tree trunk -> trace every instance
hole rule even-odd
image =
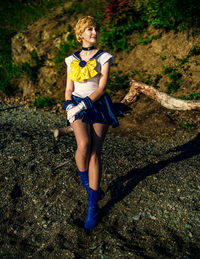
[[[183,100],[173,97],[172,97],[165,93],[159,91],[153,87],[138,81],[132,80],[130,83],[130,89],[128,93],[126,95],[121,102],[123,103],[130,104],[136,101],[141,92],[142,93],[151,98],[155,100],[168,109],[179,110],[200,110],[200,101],[197,101]]]

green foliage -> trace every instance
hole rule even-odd
[[[32,51],[31,56],[31,60],[29,62],[31,63],[25,62],[23,63],[19,66],[21,70],[21,72],[26,74],[31,81],[36,82],[37,78],[38,71],[42,66],[44,61],[38,57],[37,53],[34,49],[34,51]]]
[[[195,126],[195,125],[189,122],[180,122],[179,125],[182,129],[189,130],[189,131],[193,129]]]
[[[166,56],[160,56],[161,60],[164,60],[162,61],[166,60]]]
[[[74,16],[75,18],[78,14],[85,15],[90,15],[91,17],[91,14],[96,18],[102,19],[104,8],[103,1],[101,0],[95,0],[97,1],[89,0],[77,0],[73,1],[71,6],[69,8],[64,10],[64,13],[69,16]]]
[[[35,74],[37,70],[36,64],[33,68],[30,68],[28,63],[20,66],[16,66],[12,61],[11,52],[11,38],[17,33],[22,30],[26,29],[27,26],[46,14],[52,11],[52,6],[58,5],[65,0],[53,0],[49,1],[41,0],[26,1],[20,0],[14,1],[1,1],[0,16],[1,16],[0,37],[0,90],[7,94],[12,94],[16,89],[14,81],[22,74],[24,69],[30,78],[35,79]],[[39,33],[38,37],[42,36]]]
[[[184,68],[184,66],[187,62],[188,64],[188,58],[185,58],[181,59],[177,58],[176,60],[178,61],[177,64],[178,67],[183,68]]]
[[[54,60],[55,66],[58,70],[59,72],[63,66],[64,62],[64,58],[69,55],[71,54],[71,52],[77,48],[79,43],[77,41],[75,35],[73,35],[71,34],[68,38],[66,42],[61,44],[59,49],[56,49],[56,52]]]
[[[200,10],[200,6],[197,0],[162,0],[164,1],[156,0],[140,0],[138,3],[134,1],[123,1],[122,3],[119,1],[108,1],[109,3],[105,12],[104,18],[104,22],[102,28],[102,33],[100,37],[100,42],[102,47],[107,47],[115,52],[122,50],[126,51],[130,50],[132,46],[129,46],[128,35],[134,32],[141,32],[149,26],[156,28],[163,28],[167,30],[179,30],[181,31],[187,28],[193,27],[198,31],[200,23],[200,18],[199,14]],[[145,38],[142,36],[139,37],[138,44],[146,44],[150,43],[154,39],[158,39],[159,36],[154,35],[149,38]]]
[[[169,79],[174,81],[178,81],[182,76],[182,74],[178,72],[176,68],[171,67],[167,66],[165,66],[164,69],[164,74],[168,75]]]
[[[167,92],[168,94],[176,92],[180,87],[180,84],[176,81],[172,81],[166,84],[167,88]]]
[[[186,97],[187,96],[182,96],[181,99],[186,100],[200,100],[200,91],[198,91],[198,92],[190,94],[190,95]]]
[[[168,82],[167,85],[167,93],[169,94],[173,92],[173,93],[177,91],[180,87],[180,82],[182,81],[181,77],[182,79],[182,75],[181,73],[177,71],[177,68],[166,66],[164,66],[163,71],[164,74],[167,75],[170,80],[169,84]]]
[[[149,38],[144,38],[143,36],[139,36],[138,42],[136,43],[145,45],[150,43],[151,41],[151,39]]]
[[[125,89],[129,86],[129,82],[130,76],[129,74],[123,74],[122,76],[122,71],[117,72],[119,73],[114,72],[111,74],[108,82],[107,88],[112,91],[117,91],[121,89]]]
[[[24,62],[17,66],[15,63],[10,62],[6,62],[6,59],[3,60],[3,57],[0,58],[0,63],[4,65],[0,68],[0,78],[1,76],[0,85],[0,90],[9,95],[10,94],[14,91],[16,91],[15,86],[13,82],[14,81],[18,78],[24,73],[26,74],[31,81],[36,82],[37,78],[38,71],[43,64],[43,60],[39,58],[36,51],[31,52],[31,58],[29,62]]]
[[[43,96],[41,97],[37,97],[39,98],[35,99],[34,106],[38,108],[42,108],[49,107],[53,106],[55,103],[55,101],[51,98],[48,96]]]
[[[144,44],[145,45],[151,43],[153,39],[154,40],[158,39],[162,36],[160,35],[152,35],[152,36],[148,38],[144,38],[143,36],[140,36],[138,40],[138,44]]]
[[[142,82],[148,85],[151,85],[156,88],[159,88],[158,84],[160,80],[162,77],[162,75],[161,74],[157,74],[155,75],[149,74],[147,70],[144,70],[140,71],[134,70],[132,74],[132,78],[134,75],[134,79]]]
[[[66,14],[71,15],[75,15],[79,13],[80,13],[81,9],[80,2],[79,4],[77,3],[72,3],[72,5],[70,6],[71,7],[66,10]]]
[[[37,78],[37,74],[38,70],[36,66],[31,67],[33,66],[29,66],[31,65],[27,62],[25,62],[21,64],[21,71],[25,73],[32,82],[36,82]]]
[[[140,77],[139,81],[141,81],[145,84],[150,85],[154,84],[153,83],[152,75],[147,73],[147,71],[144,71],[144,74],[140,75]]]
[[[17,88],[16,90],[15,86],[12,81],[14,78],[18,78],[20,76],[21,72],[20,68],[14,64],[10,62],[6,62],[8,63],[4,63],[5,64],[1,67],[0,68],[0,90],[7,94],[7,95],[11,95],[12,93],[16,92]],[[0,63],[2,64],[4,62]]]
[[[189,55],[189,56],[193,56],[200,55],[200,46],[195,46],[190,50]]]
[[[189,27],[198,28],[200,24],[200,18],[199,14],[200,10],[199,0],[162,0],[164,1],[156,0],[140,0],[141,7],[142,11],[141,19],[146,21],[149,25],[155,28],[164,28],[168,30],[173,29],[183,30]]]
[[[99,40],[99,44],[102,48],[107,47],[110,49],[112,49],[113,52],[118,52],[116,51],[122,50],[127,51],[128,49],[128,45],[127,38],[124,32],[122,31],[125,31],[125,28],[118,28],[112,25],[111,25],[109,29],[108,30],[105,26],[102,28],[102,32],[100,35]]]
[[[162,77],[162,75],[158,74],[157,74],[155,79],[153,85],[155,88],[159,88],[158,84],[160,80]]]
[[[109,3],[105,12],[104,20],[104,24],[100,19],[99,21],[101,25],[101,31],[100,35],[99,40],[101,47],[106,47],[110,49],[114,52],[121,50],[127,51],[131,49],[128,43],[128,37],[126,37],[135,31],[140,30],[145,27],[142,20],[139,19],[139,14],[134,7],[134,6],[127,2],[127,3],[119,5],[113,1]]]

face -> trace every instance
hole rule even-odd
[[[94,45],[97,41],[98,36],[98,32],[97,28],[93,26],[90,26],[86,28],[84,32],[79,36],[81,36],[83,45]]]

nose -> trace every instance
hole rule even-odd
[[[94,28],[93,27],[92,33],[95,35],[97,35],[97,30]]]

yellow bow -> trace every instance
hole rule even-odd
[[[92,78],[98,74],[98,73],[95,69],[95,68],[97,65],[96,59],[95,58],[89,61],[88,61],[84,67],[82,67],[79,65],[80,61],[76,59],[74,59],[71,63],[71,71],[73,71],[69,74],[69,78],[73,80],[73,81],[80,82],[84,82],[88,79]]]

